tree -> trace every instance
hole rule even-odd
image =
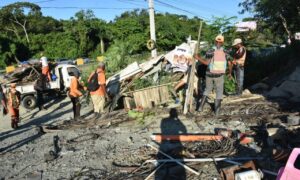
[[[271,0],[245,0],[239,5],[244,8],[241,13],[243,13],[247,11],[255,13],[255,17],[261,20],[265,21],[269,28],[273,30],[277,34],[281,36],[284,32],[291,41],[294,41],[294,34],[300,30],[300,0],[275,0],[277,1]]]
[[[41,12],[39,6],[35,4],[27,2],[18,2],[6,6],[1,9],[0,12],[0,18],[1,22],[0,23],[4,30],[13,32],[17,37],[19,40],[20,38],[19,28],[17,28],[17,26],[21,27],[21,28],[25,35],[27,42],[28,43],[29,43],[29,39],[27,29],[27,23],[29,18],[36,16],[41,16]],[[24,13],[27,12],[27,14]]]

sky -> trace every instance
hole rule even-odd
[[[147,0],[28,0],[0,0],[0,5],[1,7],[15,2],[22,1],[30,2],[38,4],[42,9],[42,13],[47,16],[51,16],[57,19],[68,19],[74,16],[75,13],[81,10],[92,9],[96,17],[108,21],[112,21],[117,16],[124,12],[139,8],[148,8],[148,4]],[[166,12],[183,15],[187,15],[188,17],[192,17],[196,16],[203,19],[207,21],[211,20],[213,16],[218,17],[226,16],[228,17],[237,16],[237,21],[238,21],[246,17],[250,17],[250,14],[239,14],[239,10],[240,12],[242,8],[237,5],[243,0],[154,0],[154,6],[156,13],[164,13]]]

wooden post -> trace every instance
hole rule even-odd
[[[196,59],[194,57],[199,50],[200,39],[201,35],[202,27],[202,21],[200,21],[200,25],[199,29],[198,36],[197,44],[196,44],[192,60],[192,66],[190,72],[189,70],[187,85],[188,83],[188,88],[186,92],[186,96],[185,100],[183,113],[186,114],[187,114],[187,112],[191,111],[193,107],[192,108],[193,103],[193,99],[194,85],[195,67],[196,63]]]

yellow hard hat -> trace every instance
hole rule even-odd
[[[224,36],[220,35],[218,35],[217,37],[216,35],[215,41],[223,43],[224,41]]]

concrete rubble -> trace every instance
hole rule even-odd
[[[296,138],[299,131],[296,124],[291,125],[287,123],[289,115],[300,116],[294,113],[298,109],[290,109],[290,111],[281,111],[282,107],[275,103],[271,103],[262,98],[253,100],[249,97],[257,95],[245,95],[245,101],[235,102],[236,98],[225,98],[226,105],[222,110],[222,116],[215,117],[207,105],[204,114],[198,114],[182,116],[180,107],[177,110],[179,115],[176,119],[169,117],[169,109],[158,107],[145,114],[143,124],[133,119],[128,118],[127,112],[123,110],[116,111],[109,113],[97,120],[88,120],[80,122],[73,122],[68,119],[72,116],[68,108],[71,108],[68,99],[61,99],[61,104],[66,104],[64,108],[53,114],[50,122],[45,119],[41,120],[42,116],[50,112],[36,113],[36,111],[23,113],[22,124],[21,128],[15,131],[2,131],[0,135],[0,154],[1,158],[0,177],[6,179],[23,179],[27,178],[46,179],[143,179],[150,175],[156,167],[154,163],[144,163],[152,159],[169,159],[145,145],[151,143],[152,134],[215,134],[217,129],[231,130],[247,134],[247,136],[253,137],[254,141],[247,144],[235,144],[236,140],[230,138],[226,141],[172,142],[165,142],[154,144],[162,151],[177,159],[217,158],[221,157],[230,158],[240,158],[251,157],[257,168],[276,172],[285,164],[281,162],[276,162],[273,158],[273,149],[288,149],[299,146],[300,138]],[[185,171],[186,179],[206,179],[221,178],[219,170],[225,167],[232,166],[232,162],[218,161],[217,166],[213,160],[209,162],[185,162],[185,164],[196,171],[199,175]],[[173,163],[156,171],[152,178],[156,175],[163,174],[168,168],[171,173],[181,168]],[[88,114],[92,107],[88,106],[83,109],[83,114]],[[274,176],[266,174],[267,179],[273,179]],[[44,132],[42,127],[49,127],[48,131]],[[235,160],[234,162],[242,163],[246,160]],[[55,148],[54,142],[55,136],[57,144]],[[229,151],[224,151],[227,146]],[[35,116],[30,120],[29,116]],[[58,108],[57,104],[53,108]]]
[[[40,112],[36,110],[28,111],[21,109],[21,119],[20,128],[16,130],[9,130],[9,116],[4,117],[3,124],[0,130],[0,179],[164,179],[164,177],[175,177],[179,179],[230,179],[250,173],[258,179],[275,179],[280,168],[284,167],[293,149],[300,146],[300,119],[299,115],[300,107],[290,103],[292,99],[298,98],[299,83],[298,78],[300,72],[298,68],[286,78],[275,86],[262,82],[252,86],[252,90],[263,90],[262,95],[252,93],[248,90],[244,90],[242,97],[224,96],[222,109],[219,116],[215,116],[210,106],[213,98],[209,97],[202,113],[195,112],[183,115],[181,104],[173,100],[163,102],[159,99],[154,99],[149,95],[149,107],[141,107],[138,103],[136,92],[130,89],[135,79],[147,78],[151,76],[155,82],[156,74],[164,69],[163,62],[174,55],[170,53],[140,64],[134,62],[107,80],[108,93],[113,97],[109,111],[97,119],[90,118],[93,108],[91,103],[85,103],[81,113],[84,119],[80,121],[72,120],[71,104],[69,98],[61,98],[47,102],[48,109]],[[129,109],[116,108],[120,103],[120,99],[132,96],[136,105]],[[140,90],[158,97],[163,90],[159,89],[157,94],[148,89],[164,86],[158,85]],[[169,96],[168,92],[162,96]]]

